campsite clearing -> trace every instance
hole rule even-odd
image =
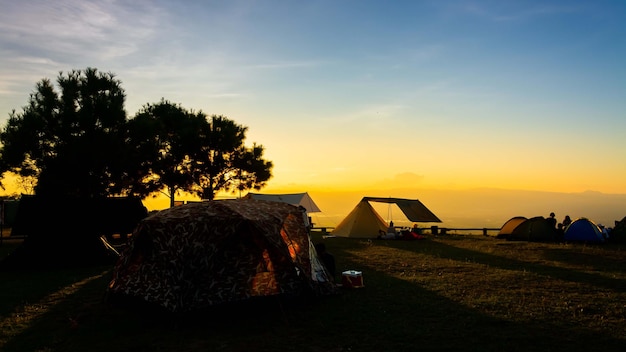
[[[335,238],[322,239],[320,232],[312,236],[315,242],[324,241],[329,252],[335,255],[338,271],[358,270],[363,272],[365,288],[342,290],[342,294],[306,304],[269,299],[262,305],[246,305],[187,316],[160,316],[153,312],[124,309],[103,303],[103,296],[110,278],[111,268],[99,267],[84,269],[0,273],[0,351],[129,351],[188,351],[203,350],[226,351],[375,351],[456,350],[493,351],[596,351],[601,345],[603,351],[621,351],[626,343],[626,246],[610,244],[598,245],[514,242],[479,236],[442,236],[419,241],[395,241]],[[6,242],[0,249],[3,256],[12,244]]]

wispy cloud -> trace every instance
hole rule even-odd
[[[494,2],[487,3],[483,2],[470,1],[466,2],[462,2],[459,7],[461,11],[471,15],[478,16],[494,22],[522,21],[540,17],[563,14],[575,13],[581,10],[578,6],[568,4],[562,5],[544,4],[540,2],[526,7],[524,3]]]
[[[386,104],[383,103],[379,104],[370,104],[356,108],[351,112],[346,113],[328,118],[326,122],[331,123],[336,126],[350,126],[350,128],[357,126],[365,127],[369,126],[377,130],[385,127],[386,122],[390,120],[398,117],[398,115],[408,107],[407,105],[390,103]]]
[[[409,51],[409,58],[413,61],[422,62],[431,61],[437,59],[442,55],[445,54],[445,49],[446,49],[445,45],[441,44],[431,44],[429,45],[425,45],[418,48],[413,49]]]
[[[26,0],[17,2],[3,2],[0,18],[0,90],[3,110],[15,108],[14,103],[4,103],[11,101],[26,101],[28,92],[32,91],[36,82],[44,78],[55,79],[58,72],[89,67],[96,67],[104,71],[116,71],[123,67],[147,65],[151,63],[152,47],[160,48],[154,42],[162,37],[161,31],[168,31],[168,14],[151,1],[126,1],[106,0],[102,1],[82,0],[49,1],[43,0]]]
[[[30,89],[34,88],[35,83],[45,77],[49,77],[50,72],[54,72],[59,65],[59,63],[52,60],[41,57],[20,56],[11,58],[1,59],[4,67],[0,69],[0,75],[2,78],[0,81],[0,95],[15,96],[23,93],[25,83]],[[26,98],[26,95],[21,98]]]
[[[314,61],[278,61],[276,62],[260,63],[258,64],[244,65],[243,68],[248,69],[283,69],[302,68],[306,68],[317,67],[325,63],[322,62]]]
[[[100,59],[110,59],[130,54],[137,50],[139,42],[151,36],[157,28],[161,14],[158,9],[142,2],[134,2],[131,8],[130,3],[111,1],[89,1],[73,0],[61,1],[28,0],[6,4],[0,16],[0,42],[6,47],[20,48],[28,50],[35,56],[41,56],[45,58],[73,57],[96,57]]]

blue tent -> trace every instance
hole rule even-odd
[[[585,218],[579,218],[570,224],[565,231],[564,236],[564,241],[571,241],[593,243],[603,243],[605,239],[601,231],[597,225],[591,221]]]

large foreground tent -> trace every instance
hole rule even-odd
[[[11,232],[11,236],[24,238],[22,244],[0,262],[0,269],[37,268],[59,266],[74,266],[112,264],[118,259],[118,253],[105,239],[115,234],[130,234],[141,219],[147,216],[147,210],[138,198],[119,197],[103,198],[48,197],[21,195],[14,223]]]
[[[564,233],[564,240],[571,242],[601,243],[602,243],[606,240],[598,226],[587,218],[579,218],[571,223],[566,229]]]
[[[413,222],[440,222],[442,221],[417,199],[390,198],[364,197],[348,215],[347,217],[342,220],[332,232],[333,235],[340,237],[363,238],[375,238],[379,235],[379,231],[386,231],[388,227],[386,223],[370,204],[370,202],[376,202],[392,204],[396,204],[408,219]]]
[[[135,298],[161,307],[172,312],[188,312],[223,304],[237,302],[259,297],[276,295],[298,297],[309,294],[318,295],[334,293],[336,289],[332,279],[319,260],[306,228],[303,213],[298,207],[284,203],[250,199],[229,199],[192,203],[164,210],[145,218],[134,231],[132,243],[123,253],[115,268],[109,291],[112,297]]]
[[[307,213],[322,212],[307,192],[303,193],[277,194],[268,194],[252,193],[248,193],[244,198],[269,201],[281,202],[297,206],[302,206],[306,209]]]

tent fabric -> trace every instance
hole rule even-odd
[[[597,225],[590,220],[585,218],[579,218],[571,223],[567,228],[564,233],[564,240],[571,242],[603,243],[605,239],[601,231]]]
[[[551,226],[549,222],[541,216],[529,218],[514,228],[511,234],[505,236],[506,240],[517,241],[542,242],[552,242],[557,240],[557,233],[555,228]]]
[[[30,269],[54,267],[73,267],[93,265],[113,265],[120,254],[107,242],[106,237],[116,234],[130,234],[141,219],[147,216],[147,211],[139,198],[123,197],[100,198],[48,197],[22,195],[19,202],[14,224],[11,230],[11,236],[25,237],[24,241],[0,263],[3,269]]]
[[[512,234],[516,227],[520,225],[522,223],[527,220],[527,218],[522,216],[516,216],[506,221],[500,229],[498,233],[497,238],[504,238],[507,236]]]
[[[306,229],[303,212],[293,205],[277,202],[249,199],[229,199],[192,203],[163,210],[144,219],[135,230],[131,244],[123,253],[115,268],[109,291],[110,295],[119,295],[138,298],[173,312],[186,312],[232,302],[236,302],[256,297],[280,295],[299,296],[307,292],[319,295],[334,293],[336,289],[331,278],[319,260]]]
[[[382,218],[371,205],[370,202],[379,202],[392,204],[396,204],[410,221],[417,222],[440,222],[442,221],[418,200],[414,200],[399,198],[388,198],[364,197],[356,206],[337,226],[332,232],[332,235],[340,237],[363,238],[375,238],[379,235],[379,231],[387,232],[388,226]]]
[[[332,232],[331,234],[338,237],[367,238],[375,238],[379,235],[379,231],[382,231],[386,233],[388,227],[386,223],[374,209],[368,201],[361,201],[356,206],[337,226]]]
[[[306,209],[308,213],[321,212],[321,211],[307,192],[302,193],[284,194],[267,194],[253,193],[249,193],[243,198],[249,198],[259,200],[281,202],[297,206],[302,206]]]
[[[416,199],[415,200],[399,198],[388,198],[368,197],[364,197],[362,201],[396,204],[408,219],[413,222],[441,222],[441,220],[434,214],[422,203]]]

